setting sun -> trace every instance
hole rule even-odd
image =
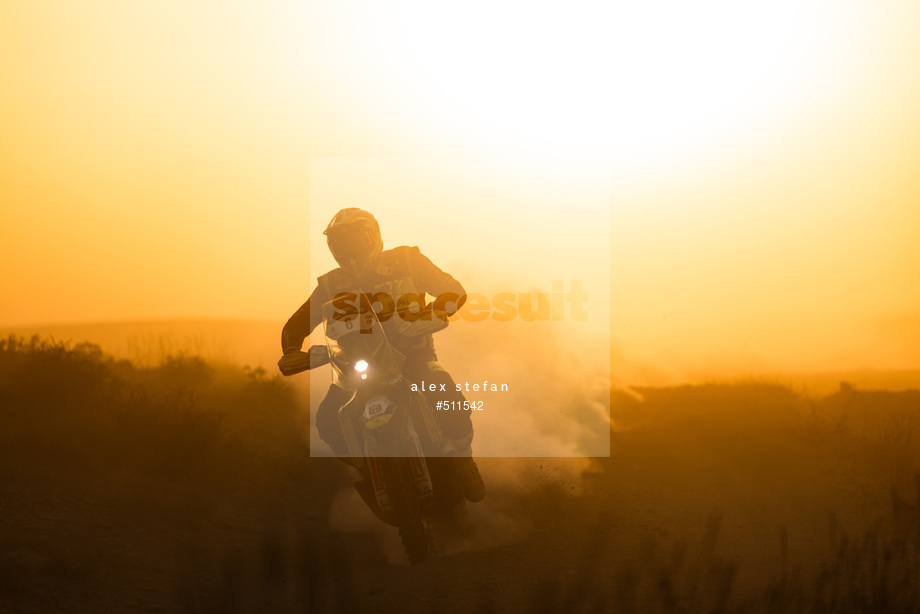
[[[393,45],[376,62],[400,67],[402,100],[425,102],[424,122],[449,122],[461,139],[470,131],[511,147],[578,150],[609,154],[650,147],[685,148],[688,140],[712,146],[754,122],[768,130],[789,119],[797,106],[835,97],[844,77],[862,79],[862,75],[842,74],[859,15],[841,15],[837,24],[828,24],[819,8],[792,1],[755,4],[720,1],[697,3],[663,3],[535,5],[523,12],[516,6],[479,2],[464,4],[464,11],[432,3],[398,3],[396,9],[377,9],[380,36]]]

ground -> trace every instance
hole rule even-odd
[[[470,506],[471,535],[459,541],[443,543],[440,557],[408,567],[394,530],[375,521],[350,488],[349,469],[336,459],[303,457],[246,466],[231,475],[156,475],[141,471],[22,458],[6,460],[0,492],[0,612],[341,611],[414,612],[523,611],[780,611],[807,608],[845,611],[862,599],[870,612],[883,601],[917,597],[919,514],[909,480],[899,482],[891,456],[878,455],[876,439],[841,428],[839,396],[814,403],[778,387],[713,386],[639,390],[640,398],[614,399],[611,457],[589,461],[541,459],[483,459],[479,462],[490,490],[486,501]],[[898,589],[900,577],[915,578]]]

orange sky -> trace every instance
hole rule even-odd
[[[610,260],[588,271],[563,269],[566,279],[610,277],[597,296],[610,292],[613,346],[653,369],[690,374],[782,369],[920,366],[920,109],[920,7],[910,2],[788,2],[640,3],[602,10],[588,3],[554,6],[474,2],[446,10],[431,3],[311,2],[47,2],[5,3],[0,8],[0,182],[2,214],[0,326],[160,318],[247,318],[283,322],[307,295],[313,282],[306,262],[329,212],[340,204],[376,205],[388,244],[415,243],[472,287],[548,286],[547,262],[568,265],[563,256],[594,245]],[[462,181],[443,178],[454,158],[478,168]],[[559,259],[518,258],[536,245],[558,249]],[[370,182],[366,161],[403,170]],[[423,206],[427,198],[451,220],[449,233],[431,229],[441,218]],[[599,177],[609,176],[608,208],[597,207]],[[352,173],[349,183],[336,191],[336,173]],[[577,203],[575,217],[561,215],[561,203]],[[607,245],[595,232],[610,223]],[[481,173],[499,158],[492,180]],[[498,225],[483,229],[491,210]]]

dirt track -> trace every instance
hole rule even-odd
[[[875,522],[877,543],[887,534],[904,537],[891,522],[890,486],[851,436],[832,436],[788,398],[759,401],[742,391],[721,400],[692,391],[647,391],[646,403],[619,407],[611,458],[596,461],[583,472],[548,461],[483,460],[481,466],[491,490],[485,503],[469,507],[475,530],[466,543],[448,545],[448,554],[414,567],[405,566],[394,531],[376,524],[350,493],[347,469],[333,459],[304,459],[277,472],[250,470],[246,478],[206,485],[183,479],[164,480],[112,470],[90,471],[25,463],[4,467],[0,496],[0,610],[14,612],[210,611],[372,611],[384,612],[471,611],[625,611],[751,609],[784,610],[813,582],[812,573],[839,554],[841,539],[864,536]]]

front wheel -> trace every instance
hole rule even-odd
[[[398,525],[404,548],[411,564],[417,564],[433,556],[435,552],[431,531],[427,518],[419,516],[412,517],[400,517]]]
[[[388,464],[387,481],[393,488],[393,504],[398,528],[404,548],[411,564],[419,563],[435,555],[435,547],[430,524],[430,506],[421,502],[415,492],[414,486],[410,482],[410,470],[405,459],[392,458]]]

